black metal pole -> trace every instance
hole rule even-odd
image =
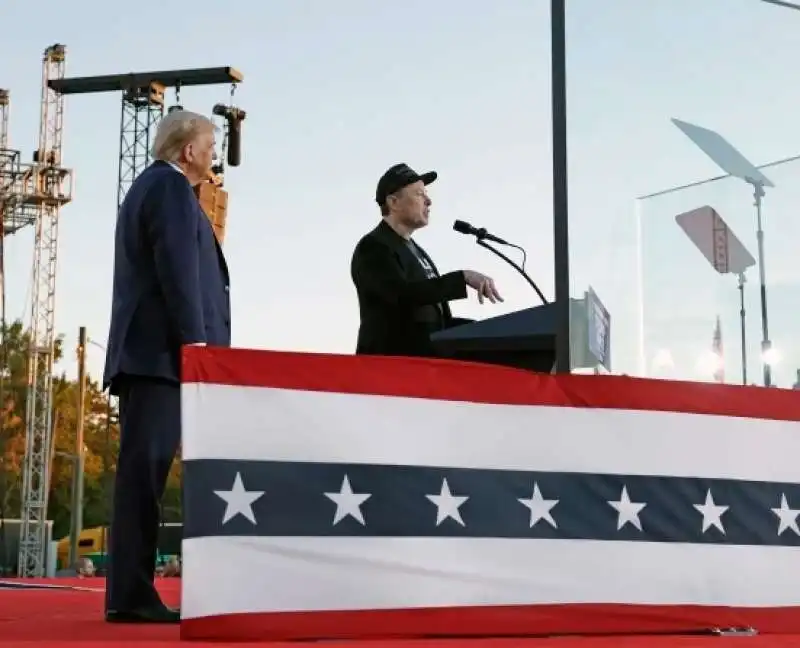
[[[568,374],[571,370],[570,347],[570,289],[569,266],[568,186],[567,173],[567,133],[565,0],[551,0],[551,76],[552,92],[553,216],[554,248],[554,269],[556,312],[556,372]]]
[[[110,390],[106,399],[106,419],[103,458],[103,490],[104,504],[103,527],[101,541],[101,552],[103,563],[103,573],[107,573],[108,565],[108,548],[107,537],[109,532],[112,503],[111,499],[110,458],[110,441],[112,406]]]
[[[741,356],[741,366],[742,384],[747,386],[747,358],[746,335],[746,316],[744,290],[745,278],[744,274],[740,272],[739,277],[738,289],[740,294],[740,328]]]
[[[73,464],[73,477],[71,510],[69,568],[75,565],[79,557],[79,540],[83,529],[84,473],[85,466],[84,437],[86,389],[86,352],[87,338],[86,327],[80,326],[77,351],[78,359],[78,395],[76,411],[77,415],[76,428],[76,443]]]
[[[761,348],[762,356],[764,387],[772,387],[771,364],[771,359],[768,354],[771,348],[768,325],[767,292],[765,273],[765,260],[764,235],[762,217],[762,199],[764,195],[763,185],[754,182],[754,196],[757,215],[757,227],[758,263],[760,286],[762,332],[762,343]]]

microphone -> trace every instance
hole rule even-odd
[[[477,228],[464,221],[456,220],[453,225],[453,229],[458,232],[463,234],[476,236],[477,240],[486,240],[503,245],[511,245],[506,241],[490,233],[484,228]]]
[[[475,236],[478,245],[487,249],[513,267],[526,281],[535,291],[544,305],[548,304],[549,302],[534,281],[525,271],[526,252],[523,248],[515,244],[511,243],[491,234],[484,228],[476,228],[470,224],[464,221],[456,220],[453,225],[453,229],[457,232]],[[523,261],[521,266],[501,252],[487,243],[486,241],[491,241],[498,244],[512,247],[522,252],[523,256]]]

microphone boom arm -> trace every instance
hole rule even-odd
[[[536,292],[543,304],[547,305],[549,302],[535,283],[528,274],[524,271],[522,267],[497,249],[487,243],[481,238],[477,238],[476,243],[483,248],[487,249],[513,267],[527,282]]]

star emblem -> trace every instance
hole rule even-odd
[[[446,478],[444,478],[439,495],[426,495],[426,498],[434,504],[437,508],[437,516],[436,527],[449,518],[453,520],[462,526],[466,526],[461,516],[459,509],[469,498],[468,496],[456,496],[451,493],[449,485]]]
[[[617,530],[621,530],[626,524],[630,524],[640,531],[642,531],[642,525],[638,515],[646,505],[646,503],[633,503],[630,499],[626,486],[623,486],[619,501],[608,501],[607,503],[618,512]]]
[[[518,501],[530,510],[530,528],[533,528],[539,521],[544,520],[554,528],[558,527],[550,511],[558,504],[559,500],[548,500],[544,499],[536,482],[535,481],[531,498],[527,499],[518,497]]]
[[[332,525],[336,525],[348,516],[352,517],[362,525],[366,524],[360,508],[363,503],[372,496],[369,494],[357,494],[353,492],[348,476],[345,473],[339,492],[327,492],[323,494],[337,505]]]
[[[716,527],[720,532],[724,534],[725,530],[721,521],[721,517],[729,508],[729,506],[717,505],[715,503],[710,489],[708,489],[704,504],[697,504],[693,505],[695,509],[701,513],[703,517],[702,526],[702,533],[704,533],[712,526]]]
[[[790,508],[785,494],[782,494],[780,508],[771,508],[772,512],[778,516],[779,520],[779,527],[777,532],[779,536],[788,529],[791,529],[795,534],[800,535],[800,530],[797,519],[800,514],[800,509],[792,509]]]
[[[240,472],[237,472],[232,487],[231,491],[214,490],[214,494],[221,499],[226,502],[226,507],[222,522],[223,526],[240,514],[255,525],[256,519],[252,509],[252,504],[264,495],[264,491],[249,491],[245,490]]]

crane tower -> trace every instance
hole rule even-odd
[[[49,462],[52,439],[52,406],[53,396],[52,373],[55,337],[54,324],[57,250],[60,208],[71,200],[72,171],[62,166],[63,97],[49,87],[49,82],[64,77],[66,47],[57,43],[45,49],[43,59],[39,142],[31,163],[21,164],[19,152],[12,152],[7,172],[10,182],[0,196],[4,214],[3,235],[10,234],[29,224],[34,226],[35,239],[32,271],[30,337],[27,366],[26,437],[22,484],[22,504],[18,570],[19,576],[43,576],[45,572],[46,529],[49,487]]]

